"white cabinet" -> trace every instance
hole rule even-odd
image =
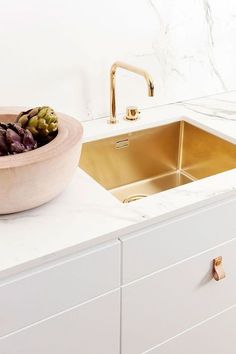
[[[0,337],[7,334],[77,305],[110,291],[120,286],[120,244],[117,240],[93,248],[88,251],[58,261],[54,264],[48,264],[41,268],[36,268],[32,271],[9,279],[0,283]]]
[[[122,244],[122,275],[123,283],[126,284],[158,270],[185,259],[231,239],[236,237],[236,224],[235,220],[236,208],[236,201],[221,202],[217,205],[209,207],[202,208],[197,211],[187,214],[181,217],[175,218],[159,225],[152,226],[121,238]]]
[[[225,312],[179,336],[163,345],[143,353],[144,354],[223,354],[221,353],[230,354],[235,354],[236,350],[236,306],[234,308]]]
[[[137,281],[131,283],[122,287],[122,354],[133,354],[142,353],[155,346],[160,344],[170,338],[175,336],[202,321],[236,303],[236,239],[211,250],[181,262],[174,266],[157,272]],[[213,264],[213,259],[219,256],[223,256],[223,264],[226,274],[226,278],[218,282],[214,279],[212,274]],[[168,354],[176,353],[176,351],[167,351]],[[185,354],[192,354],[191,350]],[[180,350],[179,354],[184,354]],[[203,353],[199,350],[198,354]],[[207,354],[214,353],[209,351]]]
[[[233,306],[236,302],[236,225],[235,219],[236,201],[232,200],[210,207],[205,207],[200,210],[158,225],[152,226],[121,238],[121,242],[117,240],[103,244],[91,249],[15,276],[0,282],[0,354],[145,354],[220,354],[224,352],[228,354],[235,354],[236,340],[236,311]],[[222,255],[226,278],[218,282],[214,280],[212,275],[213,259]],[[217,345],[215,339],[224,344]]]
[[[3,337],[0,341],[0,353],[3,354],[120,354],[120,300],[119,289],[106,295],[101,296],[85,304],[73,308],[44,321],[21,330],[16,333]]]

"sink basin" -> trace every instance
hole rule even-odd
[[[80,163],[80,167],[122,202],[131,202],[144,197],[222,172],[236,167],[236,145],[214,135],[184,121],[179,121],[166,125],[120,135],[86,143],[83,144]]]

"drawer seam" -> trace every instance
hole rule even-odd
[[[33,276],[49,270],[58,268],[71,262],[73,262],[80,259],[81,258],[86,257],[92,255],[97,252],[120,245],[119,244],[119,240],[115,240],[111,242],[106,242],[96,246],[91,249],[88,249],[83,251],[76,254],[72,254],[65,257],[59,258],[53,261],[47,262],[46,263],[36,267],[19,273],[11,276],[10,275],[9,280],[6,278],[0,279],[0,288],[25,279],[29,278]]]
[[[236,308],[236,304],[232,305],[212,316],[211,316],[204,320],[192,326],[187,329],[168,339],[151,348],[150,348],[146,351],[145,351],[140,354],[147,354],[156,349],[162,346],[184,334],[189,332],[194,329],[208,322],[213,319],[218,317],[223,314],[235,308]]]
[[[140,281],[148,278],[156,274],[166,271],[192,259],[196,258],[202,255],[214,250],[218,248],[226,245],[232,242],[236,241],[236,237],[233,238],[220,244],[219,244],[213,247],[207,249],[194,255],[183,259],[177,262],[160,269],[157,270],[147,274],[137,279],[131,281],[127,283],[123,284],[123,274],[122,276],[122,280],[121,287],[123,287],[123,288],[129,285],[136,283]]]
[[[104,296],[112,294],[118,291],[120,291],[120,287],[118,287],[116,288],[111,290],[105,293],[99,295],[91,299],[85,301],[81,303],[66,309],[62,311],[47,317],[40,320],[32,323],[24,327],[18,329],[7,334],[3,336],[0,336],[0,341],[10,336],[21,332],[34,326],[42,323],[54,318],[59,317],[59,316],[78,308],[84,305],[86,305]]]
[[[159,222],[154,222],[151,224],[144,226],[140,228],[135,231],[131,231],[124,235],[119,236],[119,240],[123,243],[131,239],[133,239],[144,236],[143,235],[143,231],[148,232],[146,231],[150,231],[157,230],[170,224],[173,224],[179,221],[185,220],[193,216],[201,214],[210,210],[214,210],[226,205],[233,204],[231,203],[236,203],[236,200],[235,195],[231,196],[232,197],[225,196],[221,199],[217,199],[217,201],[212,200],[211,202],[200,206],[196,208],[188,210],[189,211],[184,211],[177,215],[171,216],[168,218],[164,218],[164,220],[160,220]]]

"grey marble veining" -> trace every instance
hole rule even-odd
[[[234,68],[236,60],[236,0],[175,0],[128,0],[72,1],[68,4],[61,0],[47,2],[35,1],[34,5],[27,0],[13,1],[2,3],[0,17],[0,34],[1,56],[0,63],[1,89],[0,105],[13,105],[34,106],[40,104],[49,104],[59,111],[63,111],[84,121],[109,116],[109,69],[114,60],[122,60],[144,68],[152,74],[156,87],[156,96],[152,99],[147,97],[145,85],[140,78],[120,70],[117,76],[117,92],[118,112],[124,112],[127,105],[138,105],[140,109],[176,102],[236,89],[236,72]]]
[[[179,103],[179,104],[196,113],[204,114],[205,116],[209,117],[213,120],[227,120],[236,121],[236,101],[219,98],[223,95],[213,97],[207,97]],[[235,97],[235,92],[231,92],[231,96]],[[228,92],[228,97],[230,94]]]

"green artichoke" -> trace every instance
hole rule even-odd
[[[50,141],[57,133],[58,129],[58,119],[53,109],[47,106],[43,106],[41,107],[37,107],[20,113],[17,117],[16,121],[21,124],[22,127],[29,130],[33,135],[35,137],[39,140],[42,138],[42,140],[47,140],[46,142]]]
[[[0,123],[0,156],[5,156],[7,155],[16,154],[32,150],[37,148],[37,143],[33,136],[31,132],[27,129],[22,128],[20,124],[14,123]]]

